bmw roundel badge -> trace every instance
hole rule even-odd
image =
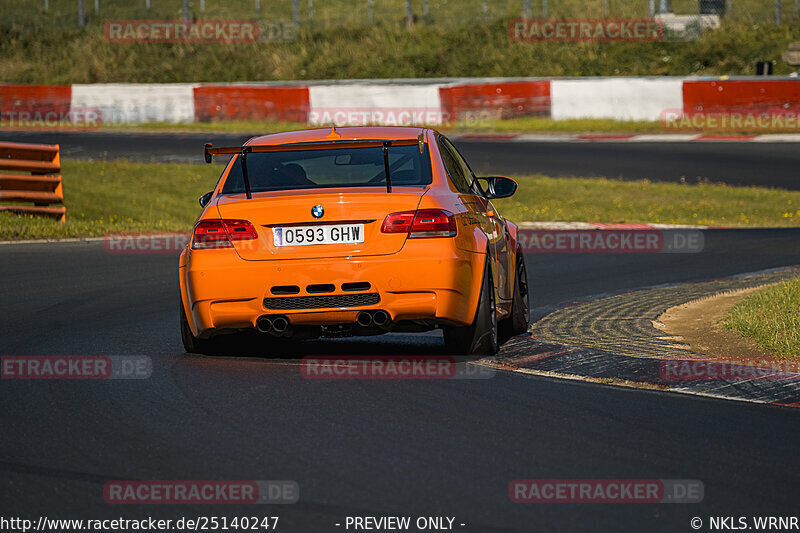
[[[320,205],[316,205],[311,209],[311,213],[313,217],[318,219],[324,216],[324,208]]]

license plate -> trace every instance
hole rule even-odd
[[[279,227],[273,228],[274,245],[278,247],[335,244],[355,244],[364,242],[364,224],[346,224],[342,225],[328,225]]]

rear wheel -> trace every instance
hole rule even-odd
[[[211,338],[203,339],[194,336],[188,322],[182,301],[180,307],[181,336],[184,348],[187,353],[216,356],[234,356],[241,357],[258,356],[275,357],[285,353],[290,353],[287,349],[287,341],[281,338],[277,338],[267,334],[261,334],[254,330],[247,329],[236,332],[221,333]]]
[[[208,355],[213,353],[213,341],[209,339],[201,339],[194,336],[188,322],[183,303],[180,301],[180,310],[181,336],[186,353],[192,353]]]
[[[449,327],[443,328],[444,338],[447,349],[452,353],[460,355],[495,355],[499,349],[496,303],[488,253],[485,265],[480,296],[473,323],[469,326],[459,327]]]
[[[518,249],[515,259],[516,264],[515,271],[515,278],[512,305],[510,315],[500,323],[500,335],[502,339],[507,339],[515,335],[519,335],[527,332],[529,327],[530,313],[530,299],[526,267],[523,254]]]

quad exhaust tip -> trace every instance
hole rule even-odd
[[[366,327],[370,327],[373,323],[373,316],[369,312],[363,311],[358,314],[357,318],[357,322],[359,326]]]
[[[288,332],[290,325],[288,318],[284,316],[274,316],[262,315],[256,321],[256,328],[259,332],[279,336],[286,334]],[[357,323],[360,327],[367,328],[374,326],[384,328],[390,325],[392,321],[390,316],[385,310],[378,310],[373,312],[367,311],[362,311],[357,314]]]
[[[357,316],[357,324],[362,327],[367,328],[372,326],[385,327],[391,323],[391,317],[385,310],[378,310],[373,312],[365,311],[360,312]]]
[[[264,333],[271,333],[273,330],[273,320],[266,316],[262,316],[257,319],[256,323],[256,327],[259,332]]]
[[[372,315],[372,319],[375,325],[382,327],[387,326],[391,322],[391,318],[386,311],[378,310]]]
[[[282,334],[286,332],[288,328],[289,324],[288,320],[285,317],[279,316],[272,319],[272,328],[274,333],[278,334]]]
[[[278,336],[287,333],[290,325],[287,317],[283,316],[269,316],[265,315],[258,318],[256,322],[256,329],[262,333],[267,333]]]

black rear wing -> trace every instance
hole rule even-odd
[[[315,142],[294,143],[278,145],[246,145],[238,147],[230,147],[214,148],[212,143],[205,143],[204,158],[206,163],[211,163],[214,155],[241,155],[243,179],[247,199],[251,199],[252,195],[246,162],[247,154],[260,153],[301,151],[311,149],[316,150],[339,149],[344,147],[361,148],[383,148],[384,169],[386,180],[387,192],[391,193],[392,189],[391,185],[388,150],[392,146],[404,146],[419,145],[420,154],[424,152],[425,137],[421,133],[417,139],[383,140],[368,139],[364,140],[338,140]]]

